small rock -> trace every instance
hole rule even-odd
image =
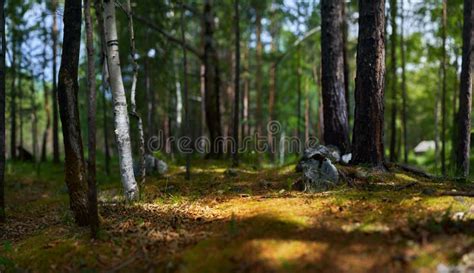
[[[352,153],[348,153],[350,154],[346,154],[341,157],[343,158],[341,158],[343,163],[348,164],[349,164],[350,160],[351,162],[352,157]]]
[[[296,171],[298,172],[302,172],[303,171],[302,164],[312,159],[316,159],[326,158],[330,160],[330,161],[334,163],[338,163],[341,159],[340,152],[337,147],[329,145],[330,146],[319,145],[319,146],[311,148],[306,149],[304,152],[303,156],[298,163],[296,167]]]

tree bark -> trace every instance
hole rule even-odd
[[[258,137],[262,136],[262,100],[263,94],[262,85],[263,63],[262,65],[263,46],[261,38],[262,34],[262,19],[261,10],[257,8],[256,11],[256,69],[255,73],[256,97],[256,132]],[[260,162],[260,152],[258,156]]]
[[[355,115],[353,135],[353,164],[367,164],[377,167],[382,167],[384,160],[383,135],[384,105],[383,101],[384,93],[385,59],[384,34],[385,12],[385,0],[359,0],[359,31],[357,55],[357,68],[355,98]]]
[[[89,225],[90,224],[92,238],[96,238],[99,226],[98,208],[97,201],[96,172],[96,91],[95,68],[95,54],[93,34],[93,26],[91,16],[91,0],[84,0],[84,9],[86,33],[87,63],[87,78],[88,100],[88,150],[87,173],[88,195]]]
[[[46,162],[47,158],[47,146],[49,135],[49,133],[51,129],[51,112],[49,100],[49,96],[50,96],[48,88],[46,82],[45,74],[47,62],[46,45],[43,52],[43,71],[42,80],[44,96],[44,109],[46,122],[41,146],[41,162]]]
[[[58,94],[58,99],[60,115],[62,126],[65,153],[65,179],[68,189],[71,209],[74,215],[77,225],[84,226],[89,223],[88,216],[86,175],[81,135],[78,102],[78,94],[79,88],[77,79],[81,38],[81,30],[82,8],[81,0],[66,0],[64,11],[64,29],[63,48],[59,75]]]
[[[139,197],[139,192],[133,171],[133,162],[130,135],[129,119],[127,113],[127,104],[121,72],[119,52],[119,48],[115,12],[115,2],[112,0],[104,0],[104,29],[107,52],[107,63],[114,104],[114,111],[115,133],[118,150],[121,178],[126,198],[130,201],[135,200]]]
[[[234,92],[233,127],[233,137],[235,146],[233,152],[233,166],[236,167],[239,165],[239,131],[240,95],[240,26],[239,22],[240,18],[239,9],[239,0],[234,0],[234,20],[235,42],[235,64],[234,71],[235,69],[234,82]]]
[[[398,87],[397,68],[397,57],[396,53],[397,43],[397,0],[390,0],[390,23],[391,27],[390,44],[390,75],[391,99],[390,103],[391,107],[390,134],[390,142],[389,157],[391,162],[397,161],[396,145],[397,139],[397,133],[396,122],[398,109],[397,108],[397,91]]]
[[[16,159],[16,131],[16,95],[17,97],[16,90],[16,67],[17,63],[16,58],[17,54],[17,47],[16,49],[17,44],[15,32],[12,35],[12,58],[11,69],[12,73],[11,84],[11,88],[10,111],[10,156],[12,160]]]
[[[0,0],[0,35],[1,39],[0,62],[0,223],[6,222],[5,205],[5,191],[4,193],[5,185],[5,134],[6,130],[5,125],[5,103],[6,93],[5,70],[5,50],[6,46],[5,31],[5,0]]]
[[[184,102],[184,116],[185,114],[184,123],[184,133],[185,137],[191,138],[190,126],[189,121],[189,109],[188,86],[188,68],[187,51],[185,46],[183,44],[182,48],[183,58],[183,80]],[[184,42],[185,39],[185,22],[184,18],[185,12],[184,6],[183,4],[181,12],[180,17],[181,37]],[[190,159],[191,155],[188,151],[185,156],[186,156],[186,170],[185,179],[190,181],[191,176],[190,163],[191,157]]]
[[[98,32],[100,36],[101,54],[100,62],[102,69],[101,73],[102,81],[102,112],[103,126],[104,142],[105,164],[105,171],[108,176],[110,173],[110,160],[109,137],[107,108],[107,104],[106,93],[109,88],[109,79],[107,66],[106,61],[107,54],[106,49],[105,37],[103,15],[103,9],[102,0],[95,0],[94,5],[96,13],[96,17],[98,28]]]
[[[447,82],[447,54],[446,50],[447,28],[447,0],[443,0],[442,5],[442,25],[441,29],[442,43],[442,58],[441,62],[442,82],[441,107],[441,166],[442,176],[446,175],[446,114],[446,104]]]
[[[350,83],[349,85],[350,79],[349,63],[348,50],[348,33],[349,29],[348,24],[348,15],[347,10],[348,4],[343,1],[342,12],[342,16],[343,24],[342,22],[343,44],[343,48],[344,70],[344,81],[345,93],[345,97],[347,108],[347,115],[348,129],[350,130],[351,113],[351,109],[350,105],[351,101],[350,96]]]
[[[343,0],[323,0],[321,3],[321,10],[322,26],[321,30],[322,86],[324,117],[324,141],[326,145],[333,145],[339,148],[343,154],[350,150],[347,110],[347,106],[345,93],[344,58],[343,33],[340,31],[343,25],[343,17],[342,12],[344,3]]]
[[[145,183],[146,176],[145,169],[145,144],[144,135],[143,124],[141,116],[137,110],[136,97],[136,87],[138,79],[138,74],[139,66],[136,59],[137,54],[136,50],[135,41],[135,35],[133,21],[132,10],[130,0],[126,0],[128,18],[129,22],[128,26],[130,38],[130,51],[132,63],[133,71],[132,83],[131,92],[131,107],[130,116],[134,118],[137,121],[139,153],[138,154],[139,158],[138,162],[139,164],[140,184],[142,187]]]
[[[221,158],[223,151],[223,146],[221,141],[216,140],[222,136],[220,105],[220,78],[218,64],[218,57],[213,36],[214,30],[214,15],[212,9],[212,0],[205,0],[204,5],[203,21],[204,49],[203,61],[204,65],[205,106],[206,114],[206,121],[209,132],[210,142],[211,143],[210,152],[206,157],[209,158]]]
[[[277,65],[276,60],[272,60],[270,66],[269,77],[270,75],[269,84],[268,112],[269,119],[269,123],[276,120],[275,115],[274,109],[275,105],[277,84]],[[272,41],[271,42],[271,52],[274,56],[277,51],[278,31],[278,27],[276,15],[276,11],[272,8],[272,12],[270,28],[271,33],[270,33]],[[276,137],[275,133],[277,133],[267,129],[267,140],[269,147],[271,160],[274,161],[276,160],[276,148],[275,150],[276,141],[274,141]]]
[[[464,0],[464,15],[463,38],[463,45],[462,66],[459,99],[458,138],[457,155],[456,166],[457,174],[466,177],[469,175],[470,144],[471,126],[472,85],[473,81],[472,78],[473,56],[472,50],[474,47],[474,5],[472,0]]]
[[[400,44],[401,48],[402,66],[402,120],[403,142],[403,160],[405,164],[408,163],[408,155],[409,151],[408,144],[408,139],[407,116],[407,107],[408,101],[407,94],[406,71],[406,50],[404,36],[404,10],[403,1],[401,1],[401,23]]]
[[[57,0],[52,0],[51,4],[52,4],[53,23],[52,30],[52,42],[53,46],[52,51],[53,55],[52,62],[52,94],[53,116],[53,163],[60,163],[59,142],[59,136],[58,101],[57,78],[57,51],[58,43],[57,38],[58,34],[57,15]]]

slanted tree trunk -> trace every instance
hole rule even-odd
[[[112,0],[104,0],[104,26],[105,40],[107,48],[107,64],[114,105],[114,111],[115,133],[118,151],[121,177],[125,195],[128,201],[136,200],[139,196],[139,191],[133,171],[133,162],[131,145],[129,121],[127,113],[127,104],[120,66],[119,48],[115,12],[115,2]]]
[[[343,25],[343,17],[342,12],[344,3],[343,0],[323,0],[321,3],[321,12],[322,24],[321,30],[322,86],[324,117],[324,141],[326,145],[333,145],[339,148],[343,154],[350,150],[347,110],[346,98],[345,94],[343,33],[340,31]]]
[[[86,174],[81,135],[78,102],[78,71],[81,36],[81,30],[82,8],[81,0],[66,0],[64,11],[64,28],[63,47],[59,77],[58,92],[58,99],[60,115],[62,126],[65,153],[65,179],[68,189],[70,200],[70,206],[75,218],[77,225],[84,226],[89,224],[87,202],[87,193]]]
[[[446,118],[447,120],[446,113],[446,104],[447,82],[447,55],[446,51],[447,27],[447,0],[443,0],[442,5],[442,25],[441,29],[442,43],[441,71],[442,73],[442,83],[441,106],[441,166],[442,176],[446,175]]]
[[[221,158],[223,151],[223,147],[222,142],[217,142],[217,139],[222,136],[221,118],[220,109],[220,77],[219,73],[217,52],[215,46],[215,42],[213,37],[214,33],[214,16],[212,8],[213,5],[212,0],[205,0],[204,4],[203,21],[203,39],[204,53],[203,57],[204,69],[205,103],[206,121],[209,132],[210,144],[211,142],[210,153],[205,157],[210,158]]]
[[[239,165],[239,131],[240,95],[240,26],[239,0],[234,0],[234,20],[235,42],[235,64],[234,71],[235,69],[234,82],[234,92],[233,127],[233,137],[234,141],[233,160],[233,166],[235,167]]]
[[[52,94],[53,116],[53,163],[60,163],[59,144],[59,133],[58,110],[58,101],[57,78],[57,57],[58,37],[57,11],[57,0],[52,0],[51,4],[52,6],[53,23],[52,30],[52,51],[53,55],[52,62]]]
[[[385,37],[384,29],[385,17],[385,0],[359,0],[359,32],[357,54],[357,65],[355,97],[355,114],[353,136],[353,151],[352,164],[367,164],[378,167],[382,166],[384,161],[383,134],[384,105],[383,101],[384,93],[385,59],[385,49],[384,45]]]
[[[5,31],[5,0],[0,0],[0,35],[1,39],[0,62],[0,223],[4,223],[6,219],[5,208],[5,196],[4,192],[5,186],[5,135],[6,130],[5,125],[5,100],[6,96],[5,75],[5,50],[6,46]]]
[[[474,5],[472,0],[464,0],[464,15],[463,38],[463,45],[462,66],[459,99],[458,138],[456,168],[458,174],[466,178],[469,174],[470,144],[471,116],[472,94],[472,86],[473,82],[472,78],[473,56],[472,50],[474,47]]]
[[[98,208],[97,201],[96,174],[96,91],[95,68],[95,54],[93,34],[93,26],[91,16],[91,0],[84,0],[84,10],[86,33],[87,63],[87,78],[88,100],[88,152],[87,171],[88,199],[89,221],[92,237],[96,238],[99,226]]]
[[[109,137],[107,107],[107,102],[106,93],[109,88],[109,79],[107,66],[106,61],[106,53],[105,37],[103,15],[102,13],[103,9],[102,0],[95,0],[94,5],[95,9],[98,28],[98,32],[100,36],[101,52],[101,57],[100,62],[102,69],[101,73],[102,81],[102,110],[103,128],[104,142],[105,164],[105,171],[108,176],[110,173],[110,160]]]
[[[390,0],[390,22],[392,31],[390,37],[390,75],[391,99],[390,103],[391,107],[390,134],[390,146],[389,153],[390,161],[393,162],[397,161],[396,145],[397,139],[397,133],[396,122],[398,109],[397,108],[398,105],[397,100],[398,80],[397,75],[397,58],[396,54],[397,42],[397,0]]]
[[[403,1],[401,1],[401,23],[400,44],[401,48],[402,66],[402,120],[403,142],[403,160],[405,164],[408,163],[408,138],[407,117],[407,107],[408,101],[407,94],[406,71],[406,47],[404,37],[404,12]]]
[[[132,61],[133,71],[132,83],[131,92],[131,108],[130,115],[137,121],[139,153],[138,152],[139,159],[138,161],[139,165],[139,170],[140,178],[139,182],[142,187],[145,183],[146,176],[145,169],[145,146],[143,124],[142,119],[140,115],[137,110],[136,99],[136,87],[138,79],[138,72],[139,66],[136,59],[137,53],[136,54],[135,38],[132,11],[130,0],[126,1],[129,24],[128,24],[130,39],[130,52]]]

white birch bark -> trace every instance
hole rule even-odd
[[[104,26],[106,46],[107,63],[111,88],[112,92],[114,108],[114,116],[115,134],[118,148],[120,172],[125,195],[129,201],[137,199],[140,195],[133,171],[133,162],[131,146],[129,121],[125,91],[121,72],[118,40],[115,11],[115,2],[112,0],[104,0]]]

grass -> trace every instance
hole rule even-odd
[[[228,175],[226,161],[193,161],[193,180],[185,181],[182,167],[173,165],[166,176],[148,179],[140,202],[133,204],[123,203],[117,169],[113,166],[113,175],[108,177],[101,172],[99,176],[101,227],[99,240],[90,240],[87,228],[76,228],[68,208],[68,198],[61,167],[48,163],[42,164],[39,176],[36,167],[26,163],[9,162],[7,169],[7,224],[0,226],[0,271],[14,272],[25,270],[33,272],[57,271],[66,272],[99,272],[112,270],[118,272],[297,272],[431,272],[441,263],[456,264],[474,248],[473,198],[441,197],[424,194],[425,189],[440,191],[465,188],[469,185],[446,181],[442,183],[419,178],[403,172],[369,174],[366,180],[354,181],[355,187],[342,186],[327,192],[310,194],[292,191],[290,185],[300,177],[293,172],[294,166],[255,169],[251,164],[236,169],[238,175]],[[416,183],[407,189],[400,186]],[[463,219],[454,218],[462,212]]]

